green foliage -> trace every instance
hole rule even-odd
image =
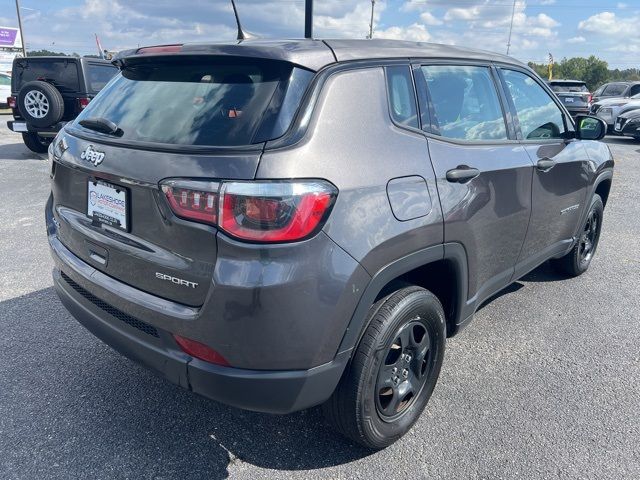
[[[28,56],[66,56],[70,54],[60,52],[56,52],[45,49],[29,51],[28,50],[27,55]],[[70,55],[74,56],[79,57],[80,55],[74,52],[74,53]]]
[[[625,81],[640,80],[640,69],[610,70],[607,63],[593,55],[587,58],[582,57],[564,58],[553,66],[553,79],[571,79],[584,81],[592,92],[596,90],[601,84],[613,81]],[[548,68],[546,64],[537,64],[530,61],[529,66],[544,79],[548,79]]]

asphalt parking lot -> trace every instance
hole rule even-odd
[[[444,368],[434,395],[418,424],[405,438],[383,452],[372,453],[350,444],[329,429],[316,409],[286,416],[272,416],[241,411],[211,402],[165,382],[111,350],[77,324],[59,302],[52,287],[50,258],[45,235],[43,211],[49,188],[47,161],[25,149],[19,136],[6,130],[6,116],[0,116],[0,451],[0,479],[69,478],[196,479],[317,478],[561,478],[640,479],[640,214],[640,143],[624,138],[609,138],[617,165],[598,252],[589,272],[578,279],[563,280],[545,264],[480,309],[470,327],[448,342]]]

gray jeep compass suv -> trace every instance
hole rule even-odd
[[[322,404],[328,419],[341,433],[370,448],[383,448],[398,439],[415,423],[434,389],[444,357],[445,339],[465,326],[483,301],[550,258],[571,276],[585,272],[596,250],[612,178],[613,161],[608,147],[598,142],[606,127],[598,118],[578,117],[576,124],[549,87],[526,66],[508,57],[454,47],[383,40],[248,41],[228,44],[199,44],[142,48],[115,59],[122,72],[102,90],[74,122],[67,124],[50,147],[52,194],[46,208],[48,236],[55,263],[54,282],[63,304],[87,329],[123,354],[193,392],[240,408],[282,414]]]

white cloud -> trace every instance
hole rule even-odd
[[[424,12],[420,15],[420,19],[423,24],[431,26],[436,26],[441,25],[445,22],[435,17],[432,13],[428,12]]]
[[[576,37],[569,38],[567,41],[568,43],[573,44],[584,43],[586,42],[586,38],[582,36],[574,36]]]
[[[407,27],[402,27],[394,26],[390,27],[385,30],[379,30],[375,32],[375,38],[396,39],[402,40],[426,42],[430,40],[431,36],[424,25],[415,23]]]

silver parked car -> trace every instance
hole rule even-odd
[[[616,120],[620,114],[640,108],[640,93],[629,98],[617,97],[604,99],[597,102],[592,106],[591,112],[596,115],[607,123],[609,132],[614,131],[614,127]]]

